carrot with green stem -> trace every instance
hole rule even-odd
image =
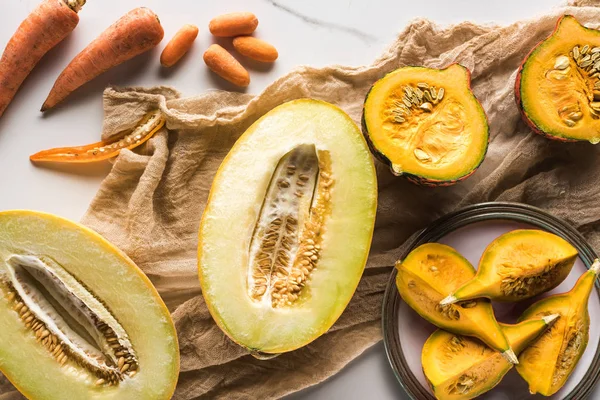
[[[93,41],[70,62],[57,79],[40,111],[45,111],[53,107],[62,101],[75,90],[107,70],[151,49],[158,45],[164,36],[164,32],[157,15],[149,9],[142,7],[130,11],[108,28],[97,38]]]
[[[20,25],[7,44],[0,60],[0,115],[1,117],[24,81],[45,54],[68,36],[72,32],[79,22],[78,12],[85,3],[85,0],[43,0]]]
[[[157,110],[146,115],[138,124],[135,128],[121,133],[114,140],[100,142],[82,146],[56,148],[42,151],[30,156],[30,160],[34,162],[77,163],[91,163],[109,159],[118,155],[122,149],[133,149],[141,145],[154,136],[164,125],[166,120],[160,111]]]

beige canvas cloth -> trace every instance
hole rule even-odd
[[[447,28],[441,28],[426,20],[417,20],[410,24],[384,54],[371,65],[363,67],[334,66],[323,68],[300,67],[274,82],[259,96],[213,91],[196,97],[181,99],[175,90],[163,87],[153,88],[108,89],[105,93],[104,139],[132,126],[148,111],[159,107],[167,117],[167,126],[140,151],[122,151],[82,221],[125,251],[149,276],[172,311],[181,346],[181,372],[174,399],[220,398],[233,399],[276,398],[320,382],[334,374],[381,338],[381,307],[383,292],[394,262],[402,253],[404,241],[436,218],[459,207],[478,202],[498,200],[530,203],[565,219],[580,230],[595,247],[600,248],[599,147],[585,143],[565,144],[551,141],[532,133],[521,120],[513,94],[516,72],[521,61],[536,44],[551,33],[559,15],[570,13],[589,26],[599,27],[600,11],[596,2],[579,1],[544,16],[505,27],[481,26],[466,22]],[[202,297],[197,277],[196,247],[199,222],[215,172],[237,138],[260,116],[285,101],[305,97],[317,98],[337,104],[359,124],[365,94],[371,85],[386,73],[404,65],[422,65],[435,68],[444,67],[456,61],[472,70],[473,90],[487,112],[491,128],[490,148],[486,160],[474,176],[456,186],[443,188],[423,188],[391,175],[383,165],[377,164],[380,189],[376,229],[366,271],[353,299],[341,318],[329,332],[304,348],[267,361],[256,360],[228,339],[213,322]],[[19,398],[3,377],[0,381],[0,400]]]

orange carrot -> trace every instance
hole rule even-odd
[[[211,70],[224,79],[240,87],[247,87],[250,82],[250,77],[248,71],[224,48],[217,44],[212,44],[205,52],[203,56],[205,63],[209,68]]]
[[[164,32],[157,15],[149,9],[141,7],[130,11],[107,29],[72,60],[59,76],[42,107],[40,111],[45,111],[53,107],[78,88],[107,70],[155,47],[163,38]]]
[[[197,26],[188,24],[186,24],[179,30],[166,46],[161,54],[160,61],[164,67],[170,67],[174,65],[188,52],[196,38],[199,30]]]
[[[114,140],[95,143],[83,146],[56,148],[42,151],[30,156],[30,160],[36,162],[77,163],[90,163],[105,160],[117,156],[122,149],[132,149],[137,147],[149,140],[152,136],[164,126],[165,120],[159,110],[146,115],[139,123],[137,127],[120,135]]]
[[[235,12],[232,13],[220,15],[212,19],[209,23],[209,30],[214,36],[221,37],[233,37],[241,35],[249,35],[254,32],[258,25],[258,19],[253,13],[247,12]]]
[[[43,0],[20,25],[8,43],[0,60],[0,117],[4,113],[23,82],[43,56],[51,49],[63,40],[77,25],[79,21],[78,12],[86,0]]]
[[[274,46],[264,41],[251,36],[239,36],[233,39],[233,46],[240,54],[260,62],[274,62],[278,57],[278,52]]]

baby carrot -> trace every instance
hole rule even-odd
[[[165,123],[165,119],[159,111],[155,111],[146,115],[139,123],[137,127],[121,135],[116,140],[95,143],[83,146],[56,148],[42,151],[30,156],[30,160],[36,162],[77,163],[90,163],[105,160],[117,156],[122,149],[132,149],[137,147],[149,140]]]
[[[149,9],[141,7],[130,11],[108,28],[72,60],[59,76],[56,81],[40,111],[46,111],[65,99],[70,93],[107,70],[155,47],[163,38],[164,32],[157,15]]]
[[[51,49],[63,40],[78,24],[79,18],[77,13],[86,0],[43,0],[20,25],[8,43],[0,60],[0,115],[1,117],[24,81],[42,57]]]
[[[221,77],[234,84],[241,87],[247,87],[250,82],[250,77],[248,71],[224,48],[217,44],[212,44],[206,51],[203,56],[203,58],[207,66],[214,72]]]
[[[174,65],[188,52],[192,45],[198,34],[198,26],[187,24],[180,29],[166,46],[161,54],[160,63],[166,67],[170,67]]]
[[[235,12],[232,13],[220,15],[212,19],[209,24],[209,30],[214,36],[221,37],[232,37],[242,35],[248,35],[254,32],[258,25],[258,19],[253,13],[247,12]]]
[[[278,57],[278,52],[276,48],[270,44],[264,41],[251,36],[239,36],[233,39],[233,46],[240,54],[260,62],[274,62]]]

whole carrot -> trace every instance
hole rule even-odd
[[[78,88],[109,69],[153,48],[163,39],[164,32],[157,15],[149,9],[141,7],[130,11],[107,29],[72,60],[59,76],[56,81],[41,109],[42,112],[50,109],[63,100],[71,93]]]
[[[169,42],[161,54],[160,61],[164,67],[170,67],[174,65],[188,52],[196,38],[199,30],[198,27],[194,25],[186,24],[181,28]]]
[[[47,52],[59,43],[76,27],[79,21],[78,12],[86,0],[43,0],[20,25],[9,41],[0,59],[0,117],[4,113],[23,82],[40,60]]]

